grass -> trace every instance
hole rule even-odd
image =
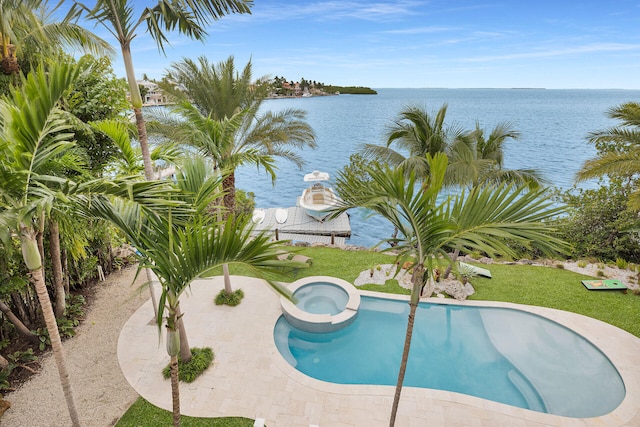
[[[492,274],[492,279],[474,277],[471,281],[477,292],[468,299],[507,302],[553,308],[585,315],[612,324],[640,338],[640,322],[637,317],[640,312],[640,296],[618,291],[587,291],[580,281],[591,277],[575,273],[564,269],[522,265],[494,264],[484,268],[489,268]],[[360,273],[382,264],[394,263],[394,258],[386,254],[370,251],[346,251],[334,248],[316,247],[296,248],[292,247],[287,249],[313,258],[313,265],[308,268],[297,270],[295,279],[292,272],[285,272],[284,281],[291,281],[303,277],[323,275],[337,277],[353,283]],[[157,408],[140,398],[125,414],[116,426],[121,427],[155,425],[171,425],[171,413]],[[232,417],[214,419],[182,417],[184,426],[246,427],[253,426],[253,420]],[[383,285],[362,285],[360,289],[399,294],[409,294],[409,291],[399,286],[396,280],[390,279]],[[230,265],[230,274],[252,276],[251,271]]]
[[[508,265],[494,264],[489,267],[493,277],[489,279],[477,277],[472,280],[476,293],[468,299],[473,300],[483,300],[508,302],[553,308],[585,315],[611,324],[640,337],[640,322],[637,317],[640,312],[640,297],[629,292],[625,294],[620,291],[589,291],[581,283],[581,279],[588,279],[592,277],[561,269],[522,265]]]
[[[592,277],[557,268],[523,265],[492,264],[488,267],[492,273],[493,279],[474,277],[471,281],[477,292],[468,299],[507,302],[547,307],[578,313],[604,321],[640,337],[640,323],[637,319],[637,315],[640,311],[640,297],[630,292],[626,294],[619,291],[587,291],[580,281]],[[292,247],[287,249],[313,258],[313,265],[305,269],[299,269],[295,278],[322,275],[337,277],[353,283],[360,273],[382,264],[394,263],[394,257],[383,253],[371,251],[346,251],[334,248],[318,247]],[[399,294],[409,294],[407,290],[399,286],[396,280],[391,279],[384,285],[364,285],[360,289]],[[252,275],[250,271],[229,266],[232,274],[245,275]],[[295,281],[291,273],[284,281]]]
[[[142,398],[138,398],[117,423],[115,427],[135,427],[158,426],[168,426],[172,425],[172,413],[156,407]],[[254,423],[253,419],[238,417],[204,418],[198,418],[181,416],[181,425],[184,427],[252,427]]]

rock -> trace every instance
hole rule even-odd
[[[2,414],[11,407],[11,403],[8,401],[1,398],[0,399],[0,416],[1,418]]]
[[[458,300],[465,300],[469,296],[476,292],[473,287],[470,283],[463,284],[459,281],[455,279],[447,279],[447,280],[436,282],[435,292],[440,293],[444,293]]]

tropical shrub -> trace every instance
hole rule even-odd
[[[240,303],[244,296],[243,290],[238,289],[233,292],[229,294],[223,289],[216,296],[214,301],[216,305],[221,305],[236,306]]]
[[[568,214],[558,222],[561,237],[573,246],[573,257],[578,258],[582,257],[609,260],[615,260],[619,258],[638,263],[640,259],[640,241],[637,234],[625,231],[639,224],[638,214],[628,208],[628,199],[632,186],[620,180],[612,180],[609,184],[601,186],[597,189],[581,190],[571,190],[561,194],[562,201],[569,206]]]
[[[179,380],[184,382],[191,383],[207,369],[211,364],[214,358],[214,354],[211,348],[197,348],[191,348],[192,359],[189,362],[185,363],[178,357]],[[170,365],[167,365],[162,371],[165,379],[170,378]]]

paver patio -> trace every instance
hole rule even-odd
[[[238,307],[214,306],[213,299],[223,287],[222,277],[196,281],[181,300],[190,347],[211,347],[215,353],[215,362],[204,374],[191,384],[181,383],[181,414],[199,417],[237,416],[265,418],[269,427],[283,426],[287,427],[317,425],[324,427],[371,426],[387,426],[394,390],[391,386],[341,385],[319,381],[300,373],[283,359],[274,344],[273,329],[276,321],[281,314],[279,295],[260,279],[233,276],[232,281],[233,288],[242,288],[246,296]],[[622,330],[600,321],[576,314],[546,308],[474,301],[465,304],[515,307],[547,317],[568,327],[587,338],[604,352],[618,369],[624,381],[627,394],[621,405],[609,414],[597,418],[578,419],[549,415],[447,391],[403,387],[396,426],[434,426],[457,427],[469,426],[540,427],[544,426],[571,427],[635,427],[640,426],[640,339]],[[118,356],[123,373],[133,388],[143,397],[155,405],[171,411],[171,383],[162,377],[161,370],[169,361],[163,341],[159,339],[157,326],[152,322],[153,310],[149,300],[126,323],[119,337]]]

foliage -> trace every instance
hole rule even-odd
[[[87,123],[118,118],[123,120],[129,105],[126,96],[127,85],[125,81],[116,77],[113,71],[110,58],[105,56],[97,58],[89,55],[85,55],[77,61],[82,72],[70,92],[65,98],[65,108],[82,122]],[[92,172],[100,174],[109,161],[116,154],[117,149],[111,140],[104,134],[78,122],[74,129],[77,147],[81,150],[86,163]]]
[[[10,379],[11,375],[16,368],[23,368],[33,372],[33,370],[27,365],[38,360],[38,357],[34,354],[33,349],[29,348],[26,350],[19,350],[7,356],[8,365],[0,371],[0,390],[11,388]]]
[[[179,356],[178,358],[179,380],[184,382],[191,383],[203,373],[211,364],[214,358],[214,354],[211,348],[208,347],[204,348],[197,348],[195,347],[190,349],[192,357],[190,361],[185,364]],[[170,378],[170,365],[167,365],[162,372],[165,379]]]
[[[630,208],[636,211],[640,210],[640,188],[638,178],[640,174],[640,103],[630,102],[611,108],[608,112],[608,116],[621,122],[618,126],[594,132],[589,135],[589,142],[593,143],[598,151],[596,158],[587,161],[577,174],[576,181],[580,182],[589,179],[606,176],[612,179],[620,179],[627,180],[627,184],[632,187],[628,197],[628,203]]]
[[[83,320],[84,316],[84,309],[85,299],[83,295],[66,295],[66,306],[64,315],[67,319],[71,321],[74,326],[78,326],[80,320]]]
[[[241,189],[237,189],[235,193],[235,215],[251,215],[255,207],[255,195],[253,192],[247,191]]]
[[[172,420],[172,416],[171,412],[161,409],[151,404],[142,398],[138,398],[134,404],[129,408],[116,424],[116,427],[162,426],[170,425]],[[254,420],[246,418],[238,417],[198,418],[185,416],[181,418],[183,427],[252,427],[254,424]]]
[[[244,294],[242,290],[238,289],[234,291],[229,295],[224,288],[216,295],[214,301],[216,305],[222,305],[235,306],[239,305],[243,298],[244,298]]]
[[[322,88],[324,92],[330,93],[334,93],[338,92],[341,94],[357,94],[374,95],[378,93],[369,87],[355,86],[339,86],[329,85]]]
[[[96,57],[85,55],[78,60],[78,64],[81,70],[81,74],[74,84],[70,93],[66,98],[68,109],[72,114],[85,123],[110,119],[120,116],[128,109],[128,103],[126,99],[126,93],[127,89],[126,82],[116,76],[113,70],[110,58],[106,56]]]
[[[619,258],[634,262],[640,262],[640,245],[637,234],[623,231],[626,229],[640,224],[637,214],[628,207],[629,195],[633,187],[618,179],[613,179],[607,184],[603,184],[598,189],[582,190],[569,190],[561,195],[561,200],[569,206],[568,214],[559,220],[558,224],[562,237],[573,246],[572,256],[576,258],[589,257],[606,260],[615,260]]]

